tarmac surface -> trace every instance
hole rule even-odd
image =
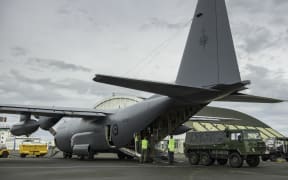
[[[190,166],[188,162],[184,159],[177,159],[178,162],[173,165],[169,165],[164,161],[159,161],[155,163],[145,164],[140,164],[135,160],[118,160],[115,155],[102,155],[94,157],[96,159],[91,161],[85,160],[80,160],[76,158],[71,159],[53,158],[23,158],[23,159],[14,157],[6,159],[0,159],[0,179],[14,180],[25,179],[30,179],[49,180],[53,179],[70,180],[78,179],[82,180],[99,179],[108,180],[113,179],[122,180],[142,180],[140,179],[150,180],[154,179],[161,180],[179,180],[183,179],[188,180],[206,180],[210,179],[233,180],[246,180],[250,179],[257,180],[273,180],[288,179],[288,162],[263,162],[256,168],[249,168],[246,164],[241,168],[231,168],[227,166],[213,165],[208,167],[204,166]]]

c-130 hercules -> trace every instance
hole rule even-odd
[[[281,100],[249,95],[240,93],[250,82],[241,80],[234,48],[227,12],[225,4],[225,0],[198,0],[197,6],[178,73],[175,83],[164,83],[102,75],[95,75],[94,81],[148,92],[156,94],[138,103],[122,109],[108,111],[104,110],[54,107],[27,106],[21,105],[0,105],[0,112],[5,113],[20,114],[20,123],[15,125],[11,128],[11,132],[15,135],[28,135],[37,130],[39,126],[43,129],[52,131],[55,124],[62,118],[72,118],[53,132],[55,139],[56,146],[65,153],[65,157],[71,157],[72,155],[87,156],[91,157],[98,152],[115,152],[131,143],[134,133],[145,131],[150,128],[150,133],[157,133],[156,142],[161,140],[168,135],[177,132],[184,132],[188,130],[182,124],[199,111],[213,101],[251,102],[262,103],[273,103],[282,102]],[[37,117],[38,121],[31,119],[31,115]],[[75,118],[80,118],[80,120],[75,120]]]

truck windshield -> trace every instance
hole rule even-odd
[[[260,133],[258,132],[245,132],[244,135],[244,139],[250,140],[261,139]]]

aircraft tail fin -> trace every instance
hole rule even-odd
[[[241,82],[241,80],[236,57],[231,32],[226,7],[225,0],[198,0],[197,6],[183,55],[176,81],[176,84],[195,87],[202,87],[211,86],[219,84],[231,84]]]

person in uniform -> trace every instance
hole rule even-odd
[[[148,149],[148,141],[146,137],[146,136],[142,139],[141,144],[141,154],[140,163],[146,163],[147,161],[147,157],[148,151],[147,153]]]
[[[175,140],[174,140],[172,135],[171,134],[168,142],[168,156],[169,164],[173,164],[174,162],[174,158],[175,144]]]
[[[135,150],[135,152],[140,153],[140,138],[139,133],[136,132],[134,135]]]

